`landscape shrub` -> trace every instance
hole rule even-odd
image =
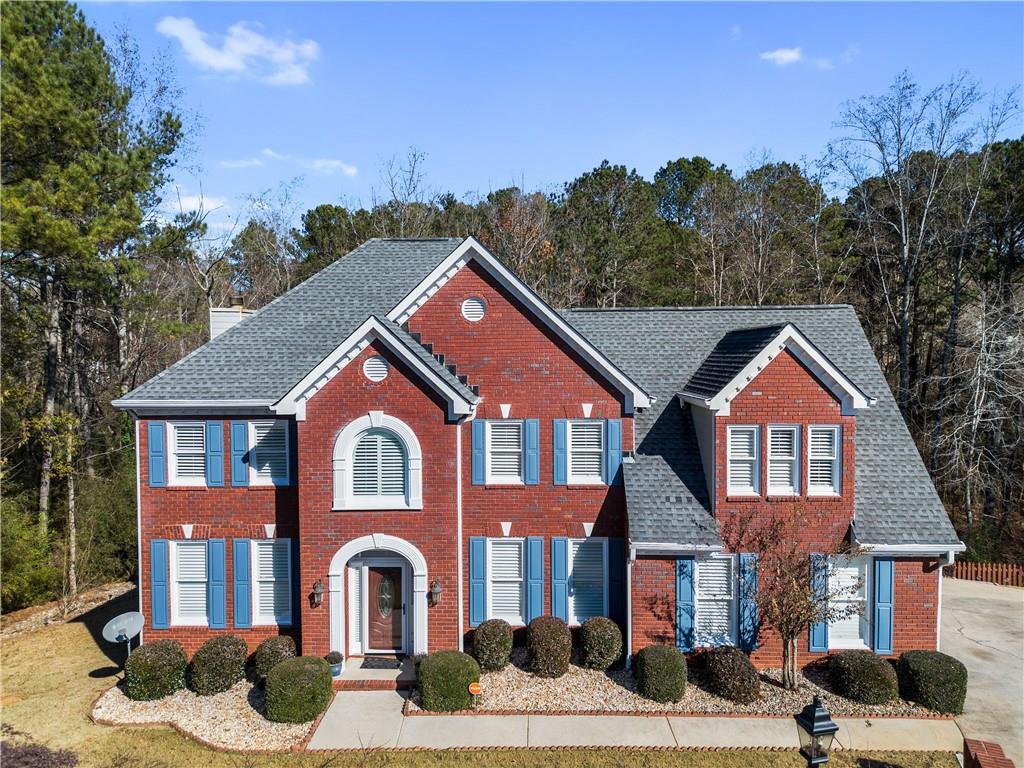
[[[738,703],[750,703],[760,698],[760,676],[747,655],[737,648],[725,646],[709,650],[705,655],[704,681],[711,692],[722,697]]]
[[[474,632],[472,645],[473,655],[483,670],[492,671],[502,670],[509,662],[513,643],[513,631],[508,622],[500,619],[490,619],[480,624]]]
[[[685,693],[687,678],[687,668],[685,655],[677,648],[669,645],[652,645],[641,650],[637,656],[636,671],[637,692],[646,698],[662,703],[672,703],[680,701]]]
[[[472,656],[458,651],[446,650],[429,654],[419,665],[418,684],[421,702],[424,709],[432,711],[455,711],[471,708],[473,704],[473,697],[468,690],[469,684],[480,681],[480,666]]]
[[[332,696],[332,679],[329,665],[322,657],[302,656],[280,661],[267,675],[265,686],[266,717],[273,722],[301,723],[313,720],[325,710]]]
[[[180,643],[175,640],[160,640],[142,645],[130,654],[125,664],[125,690],[129,698],[136,701],[148,701],[162,698],[184,687],[187,657]]]
[[[234,635],[222,635],[209,639],[197,650],[188,666],[187,679],[189,689],[199,695],[213,695],[227,690],[244,677],[244,669],[248,651],[245,641]]]
[[[968,674],[966,668],[958,659],[937,651],[915,650],[902,653],[897,664],[897,671],[900,697],[939,712],[957,715],[962,713],[967,687]]]
[[[261,642],[252,656],[252,665],[257,679],[261,681],[265,680],[271,669],[283,660],[296,657],[296,648],[294,639],[290,636],[274,636],[266,639]]]
[[[579,640],[582,666],[599,670],[606,670],[620,659],[622,652],[623,644],[622,633],[617,623],[607,617],[594,617],[584,622],[580,630]]]
[[[530,668],[533,673],[541,677],[554,678],[560,677],[568,671],[572,649],[571,633],[565,621],[555,616],[543,616],[533,619],[529,624],[527,630],[527,650]]]
[[[898,695],[897,675],[894,668],[887,660],[867,650],[847,650],[831,656],[828,663],[830,681],[835,692],[854,701],[865,704],[886,704]]]

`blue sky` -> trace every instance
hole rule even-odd
[[[245,214],[245,196],[298,179],[294,194],[300,211],[322,202],[371,203],[382,160],[414,146],[428,154],[426,169],[430,187],[457,194],[482,193],[514,183],[549,191],[609,158],[650,176],[669,159],[699,154],[738,169],[762,149],[786,161],[817,156],[835,132],[832,126],[845,100],[882,92],[903,68],[930,87],[965,69],[988,89],[1020,88],[1024,63],[1024,3],[938,3],[498,4],[158,3],[85,3],[84,14],[106,37],[126,28],[139,43],[143,58],[169,52],[184,96],[182,107],[201,118],[193,155],[176,175],[177,190],[188,207],[201,191],[220,226]],[[1019,116],[1005,134],[1020,136],[1024,127]]]

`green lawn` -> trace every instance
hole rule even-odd
[[[762,768],[804,765],[796,754],[746,751],[712,752],[663,752],[636,750],[494,750],[475,752],[443,752],[247,755],[219,753],[205,748],[167,728],[115,728],[93,724],[87,717],[92,701],[116,680],[123,650],[104,643],[99,634],[104,623],[115,614],[136,608],[136,593],[129,593],[67,624],[51,626],[2,641],[2,692],[0,717],[5,729],[13,729],[52,749],[68,749],[79,755],[79,765],[100,768],[167,768],[196,765],[206,768],[259,768],[263,766],[295,766],[303,768],[383,768],[390,766],[464,768],[523,768],[547,766],[605,766],[612,768],[667,766],[682,768]],[[937,753],[850,753],[837,755],[829,764],[848,768],[956,768],[953,755]]]

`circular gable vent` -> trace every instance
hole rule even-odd
[[[464,300],[461,306],[461,312],[464,318],[471,322],[477,322],[483,318],[486,310],[486,305],[483,299],[478,297],[471,297]]]
[[[389,364],[386,359],[380,356],[374,356],[366,359],[363,365],[363,372],[367,379],[374,382],[382,381],[388,375],[389,369]]]

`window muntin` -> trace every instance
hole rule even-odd
[[[603,468],[604,456],[604,422],[599,420],[579,420],[568,422],[568,484],[604,484]]]
[[[829,622],[828,643],[830,649],[868,648],[868,620],[866,614],[868,602],[868,558],[831,557],[828,563],[828,582],[831,607],[850,614],[846,616]]]
[[[169,422],[170,438],[170,476],[172,485],[187,485],[206,486],[206,449],[205,422]]]
[[[602,537],[591,537],[584,539],[570,539],[568,549],[568,624],[581,624],[589,618],[608,615],[607,550],[607,539]]]
[[[487,439],[486,464],[486,483],[491,484],[521,484],[523,480],[523,425],[522,421],[506,420],[488,420],[486,424]]]
[[[287,625],[292,623],[291,546],[291,539],[252,540],[252,581],[253,603],[253,623],[261,625],[275,624],[280,625]]]
[[[404,506],[407,483],[407,464],[405,448],[398,436],[388,430],[375,428],[364,433],[358,440],[353,451],[352,470],[352,494],[357,497],[394,498],[399,505]]]
[[[488,551],[487,618],[502,619],[513,625],[525,625],[525,544],[523,539],[509,538],[487,540]]]
[[[208,575],[207,544],[205,540],[172,541],[171,574],[171,624],[178,626],[208,626]]]
[[[249,442],[251,446],[249,454],[250,485],[288,485],[290,472],[288,422],[280,420],[249,422]]]
[[[799,459],[800,451],[799,428],[795,426],[769,426],[768,431],[768,493],[792,495],[799,493]]]
[[[839,426],[810,426],[808,430],[808,493],[814,495],[831,495],[840,493],[841,446],[841,431]]]
[[[737,619],[737,598],[736,555],[713,555],[696,563],[695,616],[696,644],[709,646],[734,645],[736,641]]]
[[[728,465],[728,493],[735,495],[760,495],[760,429],[756,426],[729,426],[728,431],[727,459]]]

